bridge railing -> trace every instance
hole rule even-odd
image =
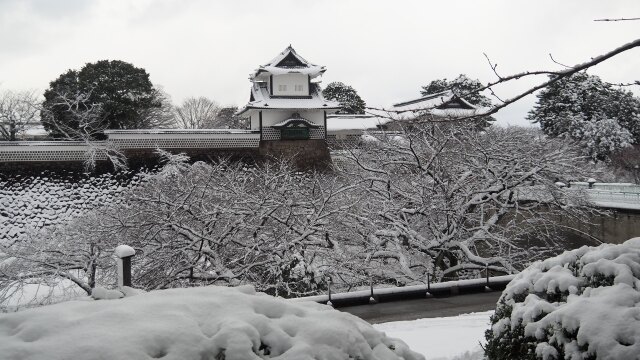
[[[587,190],[587,194],[590,200],[597,202],[626,203],[627,204],[636,204],[640,205],[640,193],[622,192],[596,190],[590,189],[592,190]]]
[[[502,275],[504,276],[487,277],[472,279],[450,281],[406,286],[402,287],[387,287],[381,288],[371,287],[370,289],[339,293],[332,293],[330,286],[327,294],[290,299],[292,301],[311,301],[331,305],[335,307],[342,307],[375,303],[380,302],[395,301],[429,297],[438,296],[451,296],[460,294],[479,293],[487,291],[502,291],[516,275]]]

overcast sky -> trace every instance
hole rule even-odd
[[[576,64],[640,37],[640,21],[614,22],[593,22],[597,18],[640,17],[639,0],[434,1],[296,0],[283,1],[245,0],[240,1],[180,0],[0,0],[0,89],[34,89],[42,92],[52,80],[68,69],[80,69],[85,63],[105,59],[119,59],[146,69],[155,85],[161,85],[177,104],[189,96],[206,96],[222,104],[242,105],[248,100],[249,90],[248,74],[259,65],[268,61],[290,44],[307,60],[328,67],[323,82],[341,81],[354,87],[369,106],[384,106],[418,97],[421,86],[439,78],[453,79],[461,72],[485,82],[495,79],[483,53],[496,62],[500,73],[507,74],[526,70],[559,68],[549,58],[550,52],[559,63]],[[588,71],[612,82],[640,80],[640,49],[634,49]],[[536,99],[530,97],[497,114],[498,121],[503,124],[526,124],[524,117]],[[500,88],[498,94],[505,98],[543,78]]]

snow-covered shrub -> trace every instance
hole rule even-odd
[[[485,350],[489,359],[637,359],[640,352],[640,254],[640,238],[635,238],[618,245],[605,244],[597,247],[583,247],[534,264],[516,276],[502,294],[492,319],[492,328],[486,332],[487,343]]]
[[[424,357],[410,350],[403,341],[391,338],[355,316],[337,311],[327,306],[309,302],[291,302],[255,292],[251,287],[228,288],[208,287],[155,291],[117,300],[87,301],[72,301],[5,315],[0,322],[0,347],[3,359],[32,358],[55,360],[62,359],[144,359],[155,358],[178,359],[210,359],[243,360],[273,358],[302,360],[307,359],[377,359],[381,360],[404,359],[418,360]]]

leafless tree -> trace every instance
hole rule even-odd
[[[513,273],[537,256],[560,248],[558,231],[563,228],[559,215],[579,221],[590,210],[579,193],[554,186],[556,179],[579,178],[583,173],[579,166],[581,159],[570,145],[546,138],[534,130],[515,128],[491,128],[485,132],[464,129],[458,124],[425,123],[416,125],[409,131],[391,134],[369,148],[352,149],[345,152],[340,164],[349,177],[360,178],[367,196],[360,196],[367,201],[347,218],[355,223],[350,227],[359,230],[361,245],[365,250],[359,253],[365,263],[375,262],[377,266],[370,266],[376,277],[405,284],[425,279],[427,273],[439,278],[488,269],[495,273]]]
[[[12,141],[16,141],[18,136],[30,127],[39,123],[39,101],[34,91],[23,91],[17,92],[6,90],[0,93],[0,139]]]
[[[448,118],[436,117],[421,117],[421,121],[430,121],[434,122],[449,121],[465,121],[471,119],[475,119],[491,115],[529,95],[571,75],[588,69],[630,50],[640,47],[640,38],[620,46],[603,54],[595,56],[584,62],[571,66],[564,65],[558,62],[550,55],[553,64],[562,66],[560,70],[529,70],[514,74],[508,75],[501,75],[498,71],[498,64],[490,59],[488,55],[484,54],[486,59],[497,79],[489,82],[474,91],[476,93],[484,91],[488,91],[498,102],[485,110],[472,115],[459,116],[455,116]],[[496,87],[502,84],[516,81],[520,79],[541,76],[547,76],[546,80],[519,93],[508,98],[503,98],[497,95]],[[390,119],[396,119],[399,112],[391,109],[384,109],[368,107],[369,111],[385,111]],[[426,114],[435,107],[425,107],[421,115]],[[463,99],[466,94],[459,94]],[[638,84],[637,80],[631,84]],[[418,113],[419,111],[411,110]]]
[[[179,127],[190,129],[196,129],[215,128],[219,125],[216,120],[220,109],[217,103],[205,97],[200,97],[196,98],[193,97],[185,99],[182,105],[175,108],[176,119]]]
[[[176,156],[166,156],[171,159],[161,172],[147,178],[145,184],[129,194],[122,205],[97,210],[50,235],[14,245],[4,252],[20,261],[13,262],[15,271],[6,273],[4,280],[15,287],[26,282],[46,278],[49,283],[63,279],[74,282],[87,293],[96,284],[113,284],[114,262],[109,257],[116,245],[126,243],[138,250],[134,267],[134,282],[137,287],[148,289],[216,284],[234,284],[250,283],[262,291],[283,296],[295,296],[313,293],[325,288],[324,275],[354,262],[347,229],[338,225],[343,213],[356,203],[349,193],[355,186],[334,175],[315,173],[299,173],[282,163],[250,167],[237,163],[222,162],[217,164],[196,163],[192,165],[176,160]]]
[[[165,92],[162,88],[157,87],[153,89],[154,94],[153,97],[160,106],[154,107],[150,107],[143,110],[139,117],[139,123],[137,128],[143,129],[164,128],[174,128],[177,126],[176,121],[176,116],[174,107],[172,103],[170,95]]]
[[[89,102],[89,94],[79,93],[65,93],[56,95],[56,108],[64,110],[65,121],[58,121],[56,116],[46,109],[41,109],[41,116],[42,120],[48,127],[53,128],[67,140],[72,140],[84,143],[87,147],[87,156],[85,162],[85,166],[88,170],[94,168],[98,159],[105,155],[113,165],[115,169],[121,169],[126,168],[126,158],[122,152],[111,143],[98,140],[104,137],[104,131],[107,127],[106,115],[102,110],[101,105]]]

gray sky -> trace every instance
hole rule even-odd
[[[482,53],[487,53],[503,75],[527,70],[560,68],[549,59],[550,52],[557,61],[571,65],[581,62],[640,37],[640,21],[616,22],[593,22],[596,18],[640,17],[640,0],[543,0],[441,1],[271,0],[214,1],[199,0],[0,0],[0,89],[44,89],[66,69],[80,69],[85,63],[105,59],[120,59],[146,69],[153,83],[163,86],[177,104],[188,96],[206,96],[222,104],[243,105],[248,99],[249,89],[248,74],[259,65],[269,60],[291,43],[306,60],[328,67],[323,82],[341,81],[354,87],[369,106],[384,106],[418,97],[421,86],[434,79],[454,78],[461,72],[485,82],[496,79]],[[634,49],[588,71],[612,82],[640,81],[640,49]],[[497,114],[498,122],[505,124],[526,124],[524,117],[536,99],[530,97]],[[497,93],[507,98],[543,78],[502,87]]]

